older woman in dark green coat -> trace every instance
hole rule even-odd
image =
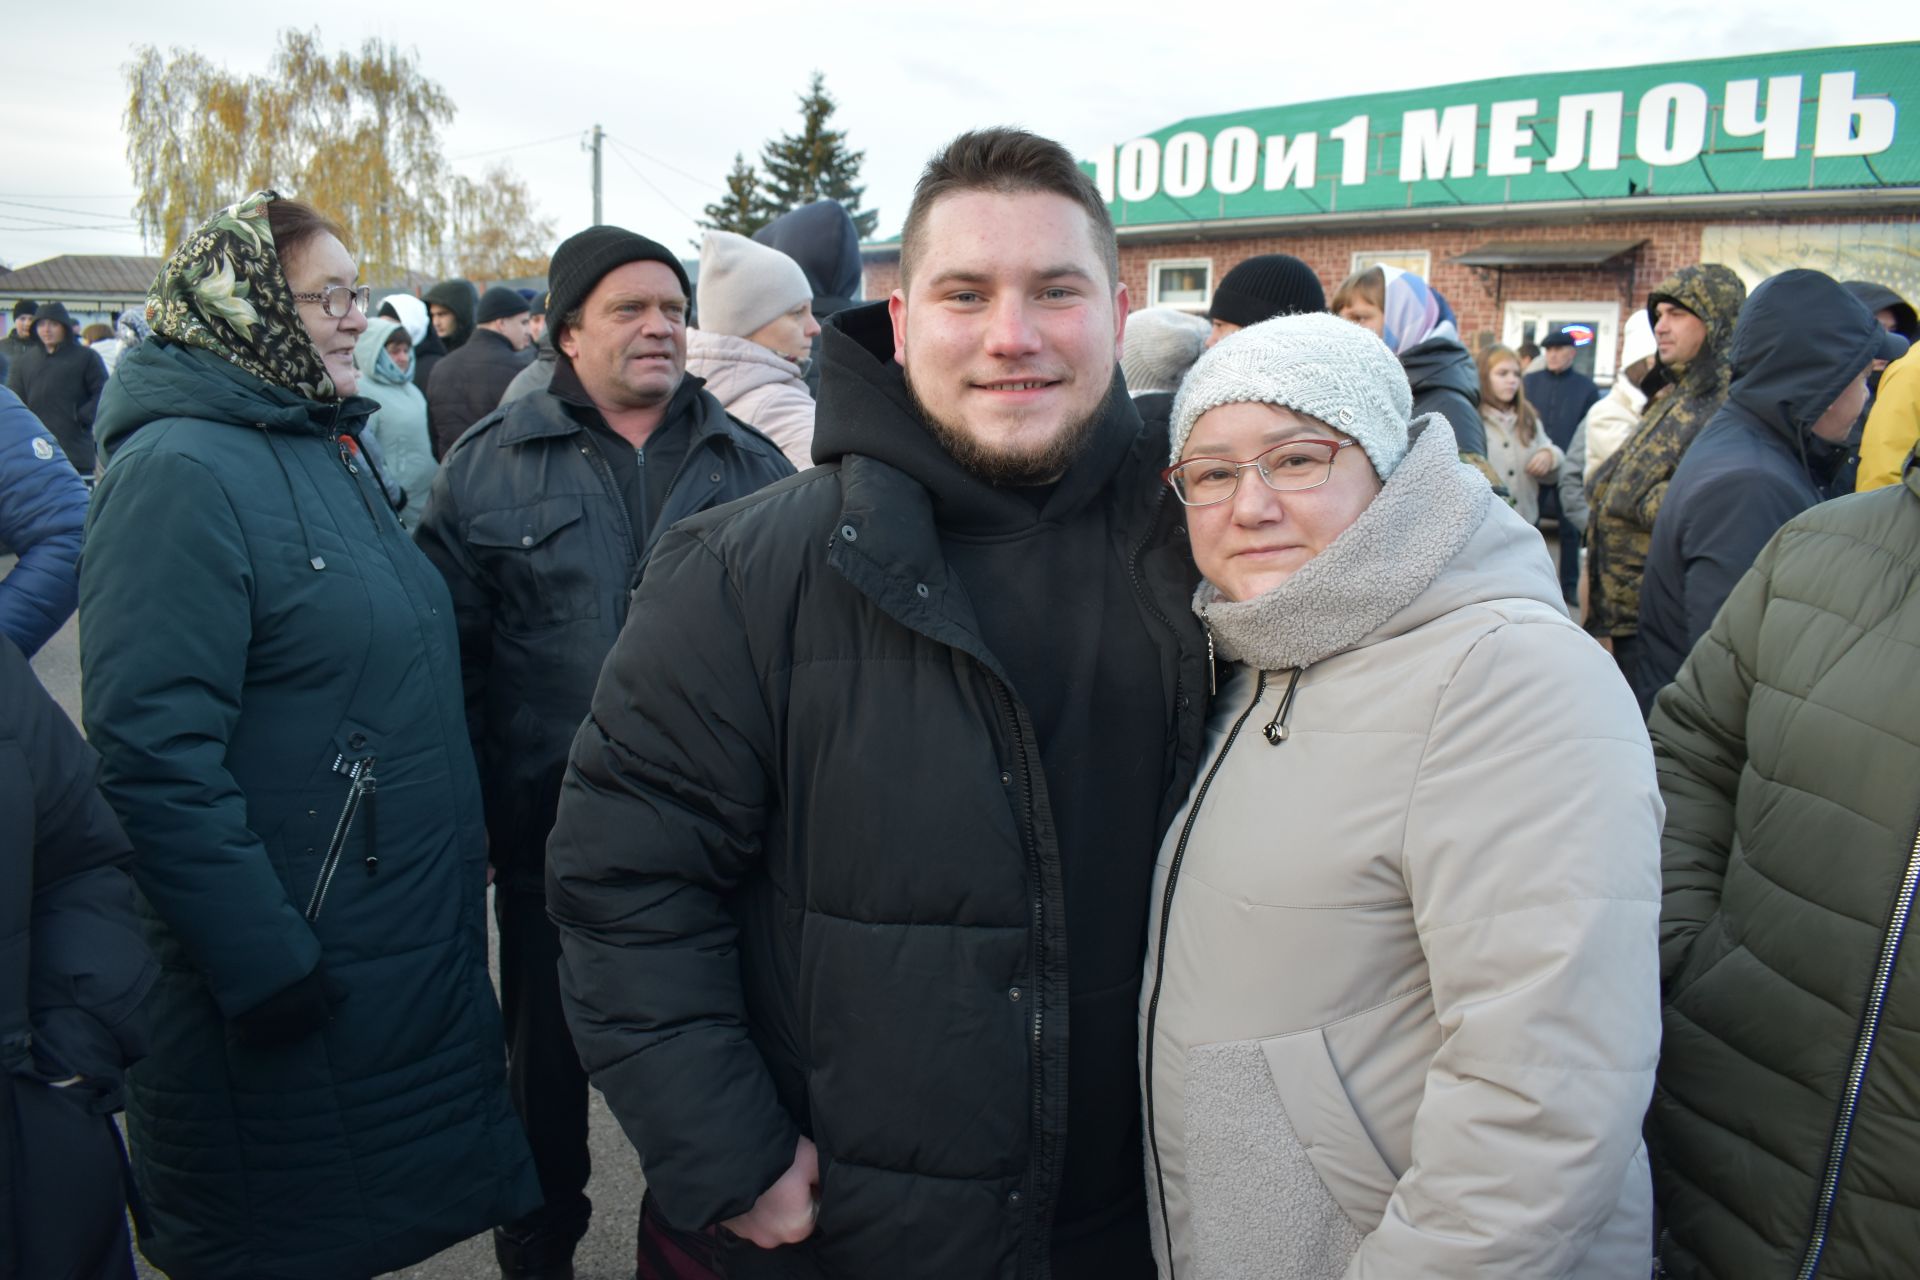
[[[155,336],[123,360],[96,424],[110,463],[91,512],[81,586],[85,727],[104,760],[103,788],[135,846],[134,870],[165,972],[153,996],[154,1052],[130,1078],[128,1114],[135,1175],[150,1217],[141,1249],[175,1277],[358,1277],[402,1267],[539,1204],[538,1186],[506,1090],[499,1016],[485,968],[484,841],[476,775],[463,718],[456,636],[444,583],[395,522],[356,440],[374,402],[355,397],[354,340],[367,324],[353,261],[330,224],[309,209],[264,191],[225,210],[188,238],[163,268],[148,302]]]

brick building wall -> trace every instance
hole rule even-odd
[[[1700,260],[1703,229],[1733,221],[1722,216],[1696,219],[1605,220],[1578,225],[1527,224],[1418,228],[1389,224],[1373,230],[1265,236],[1240,239],[1121,241],[1121,275],[1136,310],[1147,306],[1149,265],[1153,261],[1211,259],[1215,284],[1235,263],[1260,254],[1282,252],[1298,257],[1314,268],[1330,298],[1349,273],[1355,252],[1429,252],[1431,281],[1452,305],[1464,343],[1474,352],[1502,338],[1505,303],[1518,301],[1601,302],[1625,310],[1643,304],[1649,292],[1677,269]],[[1491,270],[1454,264],[1449,260],[1492,242],[1632,241],[1645,240],[1634,257],[1631,291],[1624,290],[1622,277],[1610,269],[1508,269],[1501,278]],[[883,298],[898,285],[898,258],[869,260],[865,272],[865,298]],[[1842,218],[1831,215],[1770,219],[1768,225],[1912,221],[1899,215],[1871,214]]]

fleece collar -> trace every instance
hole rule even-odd
[[[1413,422],[1416,435],[1406,455],[1365,511],[1322,552],[1276,588],[1250,601],[1228,602],[1210,582],[1201,582],[1192,605],[1223,657],[1267,671],[1299,668],[1358,645],[1413,603],[1469,541],[1484,520],[1493,492],[1476,470],[1458,461],[1456,439],[1442,417],[1429,413]]]

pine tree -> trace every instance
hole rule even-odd
[[[780,210],[771,207],[764,192],[760,175],[744,161],[743,154],[737,152],[732,169],[726,178],[727,194],[720,200],[704,207],[705,218],[697,225],[710,230],[719,230],[749,236],[772,220]]]
[[[817,71],[812,74],[809,90],[799,97],[802,118],[800,131],[767,143],[760,159],[766,173],[766,198],[775,215],[820,199],[838,200],[852,217],[857,231],[863,239],[872,235],[879,213],[858,208],[866,187],[858,184],[864,152],[849,150],[845,132],[826,127],[838,104],[824,88],[824,75]]]

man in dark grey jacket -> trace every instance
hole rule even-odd
[[[559,246],[551,265],[553,335],[558,353],[551,384],[486,416],[446,455],[415,538],[448,581],[457,614],[469,730],[483,782],[501,948],[501,1002],[509,1039],[510,1087],[530,1140],[547,1203],[537,1213],[496,1231],[496,1253],[506,1277],[563,1275],[588,1222],[587,1082],[562,1020],[556,970],[558,939],[545,911],[544,852],[572,736],[587,708],[601,665],[627,614],[630,594],[659,536],[676,520],[746,495],[793,472],[775,444],[727,415],[697,379],[684,375],[688,280],[665,247],[623,229],[603,226],[585,230]]]
[[[1780,526],[1823,500],[1831,471],[1844,456],[1840,448],[1866,400],[1866,379],[1875,360],[1895,360],[1906,351],[1906,340],[1888,331],[1842,286],[1817,270],[1794,269],[1765,281],[1747,298],[1739,313],[1731,353],[1732,380],[1726,400],[1678,464],[1653,526],[1639,602],[1639,657],[1629,676],[1645,714],[1706,631],[1730,592]]]
[[[562,932],[561,981],[575,1044],[639,1153],[661,1218],[686,1231],[718,1226],[727,1276],[1150,1279],[1137,1062],[1139,988],[1155,850],[1197,771],[1207,686],[1204,639],[1189,604],[1197,577],[1162,470],[1168,439],[1144,429],[1115,367],[1128,304],[1106,204],[1066,150],[1034,135],[998,128],[960,136],[927,166],[904,225],[901,287],[887,303],[845,310],[828,321],[814,468],[747,500],[686,522],[661,541],[574,745],[548,858],[549,907]]]
[[[482,297],[477,312],[477,324],[466,342],[434,366],[426,393],[432,446],[436,457],[442,457],[463,432],[500,406],[503,394],[516,375],[532,361],[528,301],[515,290],[503,285],[494,285]]]

